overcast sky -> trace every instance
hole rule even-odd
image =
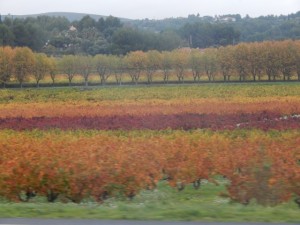
[[[247,13],[252,17],[257,17],[261,15],[275,15],[295,13],[295,12],[300,11],[300,0],[0,0],[0,13],[4,15],[7,14],[17,15],[34,14],[48,12],[75,12],[96,14],[108,16],[109,15],[126,18],[135,19],[141,19],[145,18],[154,19],[159,19],[171,17],[186,17],[190,14],[195,14],[199,13],[201,16],[210,15],[210,16],[228,14],[240,14],[244,17]]]

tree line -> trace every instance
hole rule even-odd
[[[85,54],[89,55],[104,54],[125,54],[130,51],[140,50],[145,51],[155,49],[160,51],[165,50],[171,50],[181,45],[181,37],[174,31],[167,31],[158,33],[135,28],[129,25],[127,26],[122,23],[120,19],[112,16],[96,20],[89,16],[85,16],[80,20],[70,22],[66,17],[59,17],[39,16],[35,18],[31,17],[25,18],[15,18],[7,16],[2,20],[0,14],[0,46],[28,47],[35,51],[56,56],[72,54]]]
[[[248,80],[259,81],[267,78],[267,80],[291,80],[294,75],[300,82],[300,41],[285,40],[287,41],[270,41],[258,43],[242,43],[218,48],[196,49],[184,48],[171,51],[161,51],[153,50],[145,52],[141,51],[134,51],[122,56],[98,54],[94,56],[84,55],[65,55],[57,58],[49,57],[43,53],[35,53],[30,49],[26,47],[6,47],[0,48],[0,81],[4,86],[13,78],[22,86],[30,76],[34,77],[38,88],[40,81],[44,79],[46,75],[50,76],[54,85],[57,74],[65,74],[71,86],[75,75],[81,75],[84,81],[85,86],[89,86],[89,79],[92,74],[98,74],[100,83],[105,85],[109,77],[114,76],[117,84],[122,84],[125,76],[130,77],[132,83],[138,84],[142,75],[146,77],[148,85],[153,83],[153,78],[160,76],[160,82],[167,83],[170,81],[170,76],[176,76],[179,83],[184,83],[188,76],[192,74],[194,82],[201,82],[205,76],[209,82],[222,79],[225,83],[231,80],[238,80],[241,82]]]
[[[5,16],[2,20],[0,14],[0,45],[4,46],[8,45],[16,47],[28,47],[35,51],[44,53],[48,55],[56,56],[72,54],[84,54],[91,55],[104,54],[125,55],[129,52],[138,50],[145,51],[153,50],[164,51],[170,51],[181,47],[202,48],[225,46],[242,42],[249,42],[269,40],[300,39],[300,27],[299,22],[300,16],[300,12],[297,13],[284,16],[270,16],[254,18],[247,16],[243,18],[238,14],[234,15],[227,15],[211,17],[210,16],[190,15],[186,18],[172,18],[161,20],[124,20],[111,16],[99,19],[87,15],[80,19],[71,21],[64,17],[39,16],[35,17],[20,18],[11,16]]]
[[[222,45],[231,39],[230,45],[234,40],[235,43],[242,42],[251,42],[269,40],[298,39],[300,38],[300,26],[299,22],[300,16],[300,10],[299,12],[287,15],[273,16],[275,15],[262,16],[253,18],[248,15],[243,17],[239,14],[233,14],[210,16],[200,16],[200,14],[196,15],[192,14],[187,17],[173,18],[169,18],[161,20],[153,20],[147,19],[130,21],[130,23],[134,25],[139,29],[147,29],[156,32],[160,32],[167,29],[171,29],[178,30],[181,37],[189,41],[191,36],[192,38],[191,47],[203,47],[200,45],[205,45],[205,47],[209,47],[211,43],[216,45],[220,44]],[[238,35],[238,40],[236,37],[232,40],[233,35]]]

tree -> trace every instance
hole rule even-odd
[[[16,79],[19,83],[21,88],[23,87],[23,83],[27,78],[30,73],[32,73],[34,66],[34,62],[35,58],[33,53],[29,48],[25,47],[19,47],[15,49],[15,54],[13,58],[14,66],[14,74]]]
[[[153,76],[158,69],[160,69],[161,65],[161,61],[162,57],[160,53],[161,52],[159,52],[155,50],[150,50],[152,51],[148,51],[146,54],[145,71],[146,69],[147,80],[149,84],[152,83],[153,79]]]
[[[168,51],[163,51],[162,54],[162,58],[161,65],[163,72],[163,77],[164,83],[168,83],[169,82],[169,78],[171,70],[172,70],[173,62],[172,53]]]
[[[113,54],[124,55],[132,51],[136,51],[138,50],[143,51],[145,50],[144,45],[145,47],[142,33],[140,31],[130,28],[120,28],[113,34],[112,39],[112,52]]]
[[[234,47],[232,46],[228,46],[226,47],[220,47],[217,52],[217,57],[218,63],[220,67],[221,73],[222,71],[223,78],[225,82],[230,80],[230,78],[234,69]]]
[[[87,88],[88,84],[88,80],[89,76],[93,70],[94,68],[94,62],[92,57],[90,56],[78,56],[77,59],[77,66],[79,74],[81,74],[84,79],[85,85]]]
[[[78,28],[81,32],[84,29],[88,28],[92,28],[96,26],[96,21],[88,15],[84,16],[78,23]]]
[[[2,46],[13,45],[14,43],[14,38],[15,38],[13,33],[12,33],[11,29],[10,29],[4,24],[0,24],[0,46]]]
[[[54,85],[57,72],[58,72],[57,63],[57,59],[53,58],[54,57],[50,57],[48,58],[49,62],[49,73],[52,81],[52,85]]]
[[[71,86],[72,82],[72,81],[74,77],[77,72],[77,60],[76,56],[70,55],[65,55],[67,56],[63,56],[61,60],[59,62],[59,67],[61,71],[67,75],[69,82],[69,86]]]
[[[180,49],[172,51],[172,58],[173,66],[175,70],[178,81],[184,83],[184,79],[186,70],[188,66],[188,60],[190,52],[190,49]]]
[[[110,67],[110,57],[106,55],[101,55],[99,54],[95,56],[93,60],[97,71],[100,77],[101,84],[104,85],[105,85],[107,80],[111,74]]]
[[[125,67],[124,62],[124,58],[122,57],[115,56],[111,56],[110,58],[111,64],[111,68],[112,72],[115,76],[115,77],[117,84],[121,85],[122,83],[122,79]]]
[[[145,53],[141,51],[137,51],[133,52],[130,52],[130,53],[126,55],[125,61],[126,63],[127,69],[129,73],[133,83],[138,84],[139,79],[142,72],[145,68],[145,66],[147,58],[146,53]]]
[[[49,59],[45,54],[41,53],[36,53],[35,56],[33,71],[33,74],[35,78],[36,82],[36,86],[39,87],[39,84],[42,79],[44,79],[45,75],[50,71],[50,63]]]
[[[234,61],[235,69],[239,76],[239,81],[245,81],[247,76],[249,72],[249,45],[244,43],[242,43],[234,47]]]
[[[5,48],[0,48],[0,81],[2,84],[4,88],[6,84],[10,79],[12,75],[13,71],[13,64],[14,66],[13,60],[15,51],[10,47],[3,47]]]
[[[116,17],[110,16],[108,16],[105,21],[105,29],[102,31],[104,35],[107,39],[107,40],[111,41],[113,35],[118,29],[122,27],[122,25],[120,19]]]
[[[295,43],[295,47],[296,61],[296,70],[298,78],[298,81],[300,81],[300,41],[296,41]]]
[[[15,39],[14,40],[14,44],[21,47],[25,46],[30,48],[36,51],[40,50],[42,48],[46,41],[46,37],[45,33],[41,27],[38,24],[34,23],[34,19],[33,18],[29,18],[25,20],[19,19],[15,19],[13,24],[12,31],[14,35]]]
[[[263,60],[264,58],[264,62],[266,73],[268,75],[268,79],[270,82],[272,77],[275,81],[278,76],[279,78],[280,63],[280,59],[278,49],[274,42],[264,42],[262,45],[262,46],[264,54]]]
[[[195,48],[206,48],[214,46],[223,46],[235,43],[239,41],[240,34],[233,26],[222,23],[207,23],[200,21],[202,22],[190,23],[186,23],[180,30],[182,35],[188,42],[190,47]]]
[[[179,35],[173,31],[163,31],[163,32],[159,34],[158,46],[156,48],[157,50],[164,51],[171,51],[179,47],[181,42],[181,39]]]
[[[209,49],[205,49],[203,57],[203,61],[204,69],[209,80],[210,81],[214,81],[215,79],[216,74],[218,70],[217,53],[217,49],[211,48],[207,48]]]
[[[276,43],[278,46],[278,52],[280,59],[280,64],[279,68],[283,76],[283,79],[286,80],[290,80],[292,75],[296,68],[296,62],[297,56],[296,49],[294,43],[294,42],[287,40],[289,41],[285,41]]]
[[[256,80],[258,76],[258,80],[261,80],[262,75],[264,68],[264,61],[263,57],[264,55],[263,51],[262,44],[258,43],[251,43],[253,44],[249,44],[249,54],[248,58],[249,66],[249,70],[253,78],[253,81],[257,81]]]
[[[193,74],[194,82],[200,82],[200,77],[203,70],[203,56],[202,52],[198,49],[193,49],[189,57],[189,64]]]

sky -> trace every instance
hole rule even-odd
[[[9,14],[14,15],[20,15],[35,14],[49,12],[75,12],[95,14],[107,16],[110,15],[117,17],[133,19],[160,19],[174,17],[186,17],[191,14],[200,14],[200,16],[211,16],[229,14],[240,14],[244,16],[247,14],[252,17],[257,17],[263,15],[286,15],[291,13],[295,13],[300,10],[300,0],[0,0],[0,14],[5,15]]]

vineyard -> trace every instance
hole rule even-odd
[[[253,201],[264,206],[273,206],[293,200],[300,206],[300,95],[300,88],[297,84],[255,85],[214,85],[171,87],[95,89],[59,89],[55,90],[29,89],[21,91],[0,89],[0,196],[13,201],[29,201],[36,196],[44,196],[50,203],[62,198],[77,203],[89,198],[102,203],[111,197],[122,196],[132,199],[143,190],[155,190],[160,181],[164,181],[172,187],[181,192],[191,184],[195,189],[199,189],[205,180],[218,186],[219,176],[226,180],[226,192],[221,196],[246,205]]]

